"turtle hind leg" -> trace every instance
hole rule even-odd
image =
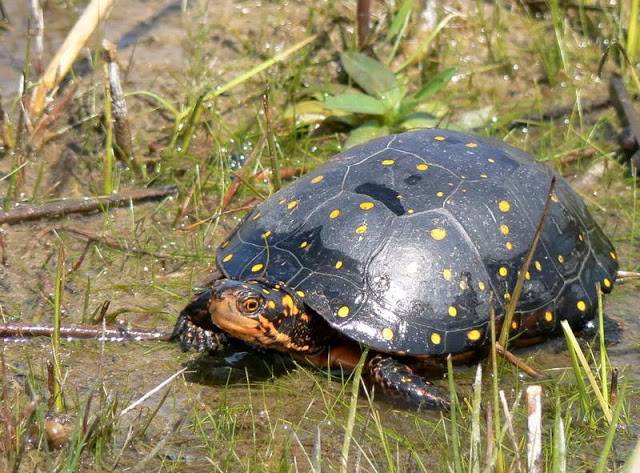
[[[384,394],[392,400],[402,406],[418,410],[423,409],[446,410],[450,407],[449,396],[444,392],[421,376],[414,374],[411,368],[392,357],[383,355],[375,355],[368,363],[368,370],[372,381],[375,388],[381,389]]]

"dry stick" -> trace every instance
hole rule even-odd
[[[187,370],[186,366],[166,379],[149,391],[121,411],[119,415],[122,416],[142,403],[147,399],[167,385],[171,383],[175,379]]]
[[[541,421],[542,410],[541,403],[542,388],[538,385],[533,385],[526,388],[528,412],[528,427],[527,456],[527,469],[528,473],[542,473],[543,462],[542,461],[542,440],[541,436],[542,432]]]
[[[554,120],[571,114],[575,108],[575,104],[568,105],[562,105],[554,107],[547,111],[539,114],[530,114],[513,120],[510,125],[509,128],[513,129],[519,126],[531,124],[533,122],[542,122]],[[583,113],[590,113],[610,106],[611,102],[610,97],[604,97],[592,101],[586,100],[582,102],[581,107]]]
[[[42,116],[35,126],[31,135],[31,141],[35,146],[39,146],[42,144],[43,138],[42,134],[58,119],[67,108],[75,94],[77,86],[73,85],[68,87],[68,88],[64,95],[58,100],[56,102],[51,109],[51,111],[44,114]]]
[[[609,396],[609,404],[613,407],[617,404],[618,400],[618,386],[619,372],[618,368],[613,368],[611,375],[611,380]]]
[[[513,425],[513,417],[508,405],[506,397],[504,391],[500,389],[499,393],[500,399],[504,413],[507,428],[507,432],[513,444],[514,448],[514,452],[517,471],[521,473],[522,469],[519,452],[519,446],[516,437]]]
[[[521,359],[509,351],[504,348],[500,343],[496,342],[496,352],[505,359],[512,364],[525,373],[529,376],[536,379],[544,378],[544,375],[540,372],[527,364]]]
[[[555,176],[552,177],[547,196],[542,212],[524,263],[520,269],[515,286],[507,307],[501,331],[499,342],[506,350],[507,346],[512,320],[521,294],[525,279],[527,273],[531,264],[534,254],[543,231],[546,221],[554,196],[554,192],[556,180]]]
[[[116,158],[131,168],[138,178],[144,178],[143,169],[139,162],[135,159],[132,142],[130,124],[128,118],[128,112],[124,94],[120,80],[120,72],[117,60],[117,46],[105,39],[102,44],[104,51],[104,58],[108,66],[108,75],[111,95],[115,145],[115,154]]]
[[[275,193],[281,188],[277,148],[274,131],[272,125],[272,115],[269,100],[269,90],[263,95],[263,108],[265,117],[267,142],[269,152],[270,164],[273,178],[272,182]]]
[[[630,131],[636,142],[636,149],[640,143],[640,115],[635,108],[631,97],[625,86],[622,78],[615,74],[610,81],[610,94],[611,100],[616,110],[621,121],[629,126]],[[637,149],[632,158],[632,162],[637,166],[640,161]]]
[[[114,0],[92,0],[69,33],[53,59],[49,64],[40,81],[33,92],[30,109],[34,115],[39,115],[44,108],[46,95],[53,90],[69,71],[78,54],[101,21],[107,17]]]
[[[76,339],[102,339],[110,341],[127,341],[131,340],[140,341],[148,341],[152,340],[169,341],[171,333],[163,331],[138,329],[116,328],[105,328],[101,325],[80,325],[60,326],[60,336]],[[5,324],[0,324],[0,338],[15,338],[38,337],[40,336],[51,337],[54,331],[54,326],[19,323],[7,323]]]
[[[370,32],[371,0],[358,0],[356,10],[357,46],[358,50],[363,50],[366,46]]]
[[[165,186],[156,188],[133,189],[108,196],[70,199],[62,201],[44,204],[39,206],[23,206],[7,211],[0,212],[0,224],[14,224],[29,221],[58,218],[73,213],[86,213],[112,206],[125,206],[135,202],[166,197],[176,193],[176,186]]]
[[[44,24],[43,11],[39,0],[29,0],[29,8],[30,12],[29,21],[29,27],[30,33],[33,39],[32,50],[32,62],[34,69],[38,75],[41,75],[43,71],[43,46]]]

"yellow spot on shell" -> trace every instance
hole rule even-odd
[[[428,170],[429,166],[427,164],[421,163],[417,165],[416,164],[416,169],[420,171],[424,171]]]
[[[229,240],[225,240],[227,241],[222,242],[220,246],[220,248],[224,249],[225,248],[229,245]]]
[[[511,328],[514,330],[518,328],[518,324],[517,321],[513,320],[511,324]]]
[[[579,311],[580,310],[582,312],[586,311],[586,309],[587,307],[585,302],[581,300],[579,300],[576,305]]]
[[[259,263],[254,265],[253,265],[251,269],[252,272],[257,272],[261,271],[264,267],[265,266],[261,263]]]
[[[225,263],[229,261],[233,258],[234,255],[233,254],[229,254],[227,255],[223,258],[223,262],[225,262]]]
[[[504,267],[500,267],[498,273],[501,277],[506,277],[508,273],[508,269],[507,268],[503,266]]]
[[[299,246],[300,248],[304,248],[308,246],[308,242],[306,241],[302,241],[304,242],[301,242]]]
[[[509,211],[511,207],[509,202],[505,200],[501,200],[498,205],[499,210],[502,212],[507,212]]]
[[[355,230],[356,233],[359,234],[363,234],[367,232],[367,225],[359,225]]]
[[[290,209],[294,209],[298,205],[298,201],[296,200],[289,202],[287,206],[289,210]]]
[[[359,205],[362,210],[368,210],[372,209],[375,205],[374,203],[369,201],[364,201],[366,202],[361,202],[360,205]]]
[[[442,197],[444,196],[444,192],[440,191],[436,193],[437,197]]]
[[[449,269],[444,269],[443,272],[443,276],[445,280],[450,281],[452,277],[452,271]]]
[[[262,292],[265,294],[270,294],[270,291],[268,289],[264,288],[263,287]]]
[[[549,322],[553,321],[553,313],[550,311],[545,311],[544,317],[547,322]]]
[[[609,254],[612,259],[615,260],[617,259],[617,256],[615,252],[611,251]]]
[[[319,175],[312,178],[310,182],[314,184],[319,183],[324,179],[324,177],[323,175]]]
[[[339,209],[335,209],[331,211],[329,215],[329,218],[334,219],[340,216],[341,213]]]
[[[343,262],[339,260],[335,263],[335,268],[338,269],[342,268],[343,266]]]
[[[562,255],[558,255],[557,260],[558,258],[558,260],[561,264],[564,263],[565,259],[564,261],[564,256]]]
[[[385,166],[389,166],[395,164],[395,160],[390,159],[386,159],[382,161],[381,160],[381,164]]]
[[[382,331],[382,336],[385,340],[389,341],[393,339],[394,335],[393,330],[389,328],[384,328]]]
[[[440,334],[436,333],[432,333],[430,337],[431,342],[436,345],[440,344],[441,342],[441,338]]]
[[[504,299],[507,301],[511,300],[511,294],[507,292],[507,293],[504,294]]]
[[[441,228],[435,228],[431,230],[431,237],[435,240],[439,241],[444,239],[445,238],[447,234],[445,229]]]
[[[483,281],[479,281],[478,284],[479,289],[483,291],[484,291],[486,287]]]
[[[439,135],[438,135],[434,137],[434,140],[438,141],[442,141],[446,140],[446,137]]]
[[[509,227],[505,224],[501,224],[499,228],[500,228],[500,232],[504,235],[508,235],[510,231]]]
[[[505,244],[506,249],[510,251],[513,249],[513,245],[512,242],[508,241]]]
[[[408,209],[407,212],[408,214],[412,214],[416,211],[413,209]]]
[[[272,310],[275,310],[276,306],[275,302],[273,300],[269,300],[266,305],[267,305],[268,308]]]
[[[347,317],[349,314],[349,307],[345,306],[341,306],[338,310],[337,314],[338,314],[339,317]]]
[[[529,271],[528,270],[525,274],[525,278],[526,280],[530,280],[531,279],[531,275]]]
[[[305,293],[301,290],[297,290],[296,293],[299,297],[304,297],[305,295]]]
[[[270,230],[262,234],[262,238],[265,239],[269,237],[272,233]]]
[[[466,143],[465,146],[469,148],[474,148],[478,147],[478,144],[473,142],[468,142],[470,143]]]
[[[612,284],[610,280],[608,278],[604,278],[603,283],[606,288],[611,288]]]
[[[448,315],[452,317],[456,317],[457,315],[457,311],[456,307],[452,306],[451,305],[448,309]]]
[[[470,331],[467,334],[467,338],[471,341],[475,341],[479,340],[481,336],[481,332],[479,330],[475,329]]]
[[[541,265],[540,261],[535,261],[534,264],[535,268],[539,271],[543,270],[542,269],[542,263]]]

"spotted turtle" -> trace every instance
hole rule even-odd
[[[446,408],[446,396],[423,375],[425,368],[451,354],[461,357],[482,351],[489,343],[490,304],[494,305],[497,320],[500,325],[545,205],[552,176],[557,178],[541,237],[526,275],[511,328],[518,339],[539,340],[559,330],[561,319],[578,329],[595,316],[598,284],[606,294],[612,290],[618,267],[616,252],[581,200],[564,179],[526,153],[499,141],[446,130],[430,129],[382,137],[342,153],[256,206],[217,251],[216,262],[222,276],[190,303],[181,314],[173,333],[185,349],[218,350],[229,336],[261,347],[288,352],[311,363],[333,367],[354,368],[364,346],[370,349],[365,371],[374,386],[412,407]]]

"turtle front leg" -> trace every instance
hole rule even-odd
[[[425,409],[446,410],[451,406],[447,394],[422,377],[414,374],[411,368],[391,356],[381,355],[376,355],[366,364],[374,386],[382,390],[385,395],[406,407],[418,410]]]
[[[212,352],[221,350],[226,344],[227,340],[227,336],[217,327],[212,322],[208,306],[211,295],[211,289],[208,289],[196,295],[192,301],[182,310],[175,325],[170,339],[178,341],[183,351],[195,350],[199,352],[209,351]]]

